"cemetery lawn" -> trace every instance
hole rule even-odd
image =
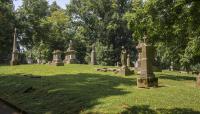
[[[137,88],[136,80],[137,76],[135,75],[125,77],[109,72],[101,73],[103,72],[97,72],[95,68],[103,67],[101,66],[79,65],[67,65],[59,67],[46,65],[21,65],[12,67],[8,66],[0,66],[0,98],[8,101],[29,113],[30,114],[97,114],[160,114],[200,114],[200,89],[195,87],[196,77],[190,74],[182,74],[178,72],[174,72],[164,71],[159,73],[155,73],[157,77],[159,77],[159,88],[141,89]]]

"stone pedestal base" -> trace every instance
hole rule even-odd
[[[60,62],[61,63],[53,63],[53,65],[58,66],[64,66],[64,63]]]
[[[132,74],[129,68],[127,67],[123,68],[122,67],[119,71],[119,74],[122,75],[127,76]]]
[[[64,62],[67,64],[76,64],[77,63],[76,59],[71,59]]]
[[[12,66],[17,65],[19,65],[19,62],[17,61],[10,61],[10,65]]]
[[[200,76],[197,76],[197,87],[199,87],[200,89]]]
[[[154,77],[140,77],[138,78],[137,79],[137,87],[139,88],[143,88],[154,87],[158,87],[158,78]]]

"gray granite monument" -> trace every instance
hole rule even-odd
[[[17,49],[17,44],[16,33],[16,29],[15,27],[14,34],[13,45],[12,58],[10,62],[11,67],[12,66],[17,65],[19,65],[19,51]]]
[[[59,50],[55,50],[53,53],[53,59],[52,64],[56,66],[64,66],[64,64],[61,57],[62,52]]]
[[[153,46],[147,45],[147,44],[145,41],[143,44],[142,42],[142,46],[141,61],[141,73],[139,77],[137,79],[137,86],[140,88],[156,87],[158,86],[158,78],[156,78],[153,72],[153,68],[152,65],[154,57],[154,50]],[[145,37],[144,39],[146,39]]]

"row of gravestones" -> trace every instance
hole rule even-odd
[[[138,47],[137,45],[138,55],[138,66],[136,70],[140,72],[140,77],[137,78],[137,83],[138,87],[143,88],[150,87],[154,87],[158,86],[158,78],[156,78],[153,72],[152,64],[154,55],[153,46],[147,45],[147,44],[144,40],[144,43],[139,43]],[[122,47],[121,58],[122,67],[120,69],[119,73],[123,75],[128,75],[130,72],[129,66],[130,60],[130,56],[127,57],[127,53],[124,47]],[[69,47],[66,52],[65,54],[66,54],[64,62],[69,64],[72,63],[76,63],[76,51],[74,50],[72,41],[70,41]],[[16,46],[16,28],[15,31],[13,43],[13,50],[12,54],[11,65],[17,65],[19,64],[18,59],[18,55],[19,53]],[[64,64],[61,58],[61,53],[63,53],[59,50],[55,50],[53,53],[53,59],[52,64],[57,65],[55,66],[60,66],[64,65]],[[95,65],[96,63],[96,56],[95,45],[92,46],[91,59],[91,64]],[[200,87],[200,74],[197,78],[197,86]],[[146,39],[146,37],[143,38]]]

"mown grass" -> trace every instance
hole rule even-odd
[[[98,68],[102,66],[78,65],[65,65],[64,67],[60,67],[45,65],[21,65],[12,67],[8,66],[0,66],[0,97],[16,105],[31,114],[106,114],[200,114],[200,89],[196,88],[195,85],[196,80],[195,76],[186,74],[181,74],[177,72],[173,72],[165,71],[161,73],[156,73],[156,76],[159,77],[159,88],[143,89],[136,88],[136,75],[126,77],[107,72],[109,73],[96,72],[95,68]]]

